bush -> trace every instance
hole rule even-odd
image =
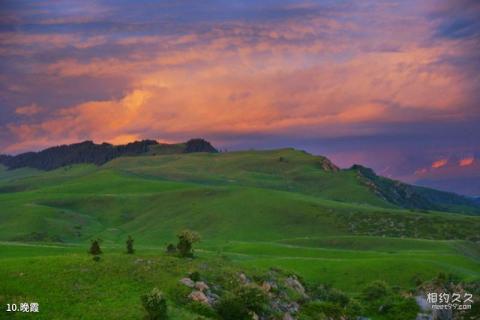
[[[154,288],[150,293],[142,296],[141,298],[142,304],[144,308],[148,314],[148,319],[153,320],[162,320],[168,318],[167,311],[167,305],[166,300],[163,296],[162,292],[158,288]]]
[[[245,286],[241,286],[234,291],[235,294],[245,306],[249,311],[252,311],[258,314],[262,313],[265,309],[268,299],[265,293],[262,289],[255,285],[249,285]]]
[[[198,271],[194,271],[189,274],[189,278],[195,282],[202,280],[200,278],[200,273]]]
[[[235,320],[252,319],[252,313],[261,314],[265,311],[268,299],[265,293],[258,287],[254,285],[249,285],[247,286],[241,286],[237,288],[232,292],[225,294],[216,306],[216,309],[221,318],[227,320]]]
[[[102,259],[101,258],[99,255],[94,255],[92,259],[93,261],[98,262]]]
[[[300,310],[299,315],[299,320],[325,320],[330,319],[330,314],[328,317],[325,311],[331,313],[337,314],[331,310],[333,305],[333,304],[329,302],[313,301],[303,305]],[[341,315],[341,309],[339,314]],[[336,317],[332,319],[337,319]]]
[[[194,243],[199,241],[200,240],[200,236],[196,232],[189,230],[184,230],[177,235],[178,239],[177,249],[182,257],[192,257],[193,255],[193,245]]]
[[[249,320],[252,318],[249,311],[246,307],[244,303],[236,296],[230,293],[223,296],[220,300],[216,305],[216,310],[217,312],[223,320]]]
[[[350,299],[349,303],[346,309],[346,319],[351,320],[357,320],[359,316],[361,316],[363,314],[364,310],[361,303],[358,301],[354,299]]]
[[[328,301],[336,303],[343,307],[345,307],[349,304],[350,300],[350,299],[347,294],[337,289],[333,288],[329,285],[321,285],[319,286],[313,290],[313,295],[316,299],[324,301]]]
[[[91,244],[88,252],[93,255],[97,255],[102,254],[102,252],[100,248],[100,244],[101,240],[99,239],[94,239],[96,240],[91,240]]]
[[[171,244],[168,244],[166,248],[166,252],[172,254],[177,252],[176,246],[174,244],[170,243]]]
[[[364,300],[371,301],[378,300],[383,298],[387,296],[389,291],[388,285],[384,282],[378,280],[371,283],[364,288],[362,292],[362,296]]]
[[[203,303],[195,301],[191,301],[193,302],[188,303],[187,308],[191,311],[202,316],[209,318],[217,318],[217,314],[213,308]]]
[[[387,307],[383,315],[385,319],[394,320],[415,319],[418,312],[419,312],[419,308],[414,298],[405,298],[400,296],[396,296]]]
[[[134,252],[133,244],[134,242],[133,238],[129,235],[127,240],[126,243],[127,254],[133,254]]]
[[[192,290],[190,288],[183,285],[177,284],[170,290],[169,291],[169,295],[172,299],[175,304],[181,305],[185,305],[189,303],[191,301],[188,297]]]

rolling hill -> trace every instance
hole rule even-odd
[[[297,274],[312,285],[324,283],[346,291],[355,298],[366,284],[379,279],[409,291],[418,279],[433,279],[440,271],[468,282],[480,280],[480,218],[477,206],[466,197],[412,186],[378,176],[372,170],[359,166],[341,170],[326,158],[293,149],[220,153],[196,148],[188,148],[188,144],[162,146],[154,143],[140,153],[123,154],[103,163],[77,162],[49,170],[24,166],[16,168],[0,165],[0,276],[6,280],[0,287],[0,299],[18,301],[22,297],[38,298],[47,308],[44,318],[74,319],[86,314],[102,314],[104,319],[115,319],[122,313],[133,319],[142,317],[142,311],[138,304],[138,295],[158,285],[174,300],[173,285],[186,273],[198,269],[210,276],[227,272],[263,273],[274,268]],[[195,260],[186,262],[165,255],[164,247],[175,240],[176,233],[185,228],[196,230],[203,236]],[[104,262],[93,266],[85,251],[89,241],[98,237],[103,240]],[[130,258],[122,254],[123,243],[129,234],[135,238],[137,254]],[[195,313],[172,304],[174,319],[191,319]],[[72,310],[61,310],[57,304],[73,304]],[[101,308],[116,310],[106,316]],[[154,261],[149,266],[137,261]],[[57,290],[47,290],[53,285]]]

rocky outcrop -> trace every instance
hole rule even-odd
[[[213,147],[209,142],[203,139],[192,139],[186,142],[186,146],[184,152],[186,153],[203,152],[214,153],[218,153],[218,150]]]
[[[377,175],[372,169],[364,167],[360,165],[354,165],[348,170],[355,171],[359,182],[367,187],[379,197],[388,202],[397,206],[409,209],[428,210],[451,211],[474,214],[480,214],[480,207],[473,199],[452,193],[411,185]]]

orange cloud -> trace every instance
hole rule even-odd
[[[438,160],[432,163],[431,167],[435,169],[437,169],[443,167],[448,164],[448,159],[440,159],[442,160]]]
[[[460,106],[464,105],[466,87],[459,73],[451,67],[437,63],[439,58],[447,54],[452,57],[458,55],[461,47],[446,41],[425,46],[422,36],[431,32],[428,25],[401,24],[396,38],[381,39],[396,50],[375,49],[377,44],[366,39],[335,37],[338,32],[349,31],[358,32],[358,25],[324,17],[318,17],[302,21],[285,20],[280,23],[266,23],[253,26],[239,22],[231,22],[227,28],[215,28],[203,34],[185,34],[181,36],[156,35],[128,37],[114,40],[115,45],[132,49],[129,55],[94,56],[88,59],[63,58],[49,65],[38,66],[38,74],[45,74],[60,80],[73,77],[100,79],[107,77],[126,79],[128,85],[122,96],[100,101],[91,99],[77,105],[68,105],[52,113],[50,119],[26,124],[11,124],[7,127],[15,135],[17,143],[10,146],[9,150],[21,149],[23,140],[35,141],[40,135],[51,143],[66,139],[75,141],[87,138],[114,142],[153,135],[168,139],[171,134],[205,134],[223,132],[241,133],[272,132],[309,128],[326,136],[342,135],[349,130],[357,133],[375,133],[372,126],[348,126],[359,124],[426,121],[454,115],[464,116]],[[64,35],[37,35],[15,34],[2,39],[13,45],[24,45],[31,42],[52,44],[56,47],[69,47],[73,42],[76,49],[91,48],[109,41],[105,37],[69,38]],[[18,114],[36,114],[39,110],[29,106],[16,109]],[[446,160],[439,160],[432,164],[433,169],[446,165]],[[142,45],[153,46],[152,50],[142,50]]]
[[[475,159],[474,157],[468,157],[463,159],[462,159],[458,161],[459,166],[463,167],[472,165],[474,163]]]

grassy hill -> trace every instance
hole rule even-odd
[[[355,170],[339,170],[325,158],[290,149],[225,153],[154,154],[117,158],[101,166],[80,164],[47,171],[25,168],[13,170],[0,169],[0,245],[0,278],[5,279],[0,287],[0,303],[26,298],[39,300],[46,308],[44,319],[79,319],[80,315],[100,313],[106,319],[116,319],[122,314],[133,319],[142,317],[139,295],[157,285],[174,301],[171,290],[181,277],[204,264],[208,265],[206,274],[233,272],[265,273],[273,267],[299,275],[310,285],[329,284],[355,297],[370,281],[383,280],[404,290],[413,289],[418,278],[429,281],[441,271],[468,282],[480,280],[480,217],[453,212],[404,209],[379,196],[360,180]],[[203,237],[197,251],[197,259],[186,261],[163,254],[166,244],[174,242],[176,233],[185,227],[198,231]],[[86,254],[89,240],[98,237],[103,238],[104,256],[101,263],[95,264]],[[171,301],[173,318],[190,319],[195,312]],[[134,236],[138,253],[132,257],[122,254],[124,241],[128,235]],[[136,264],[137,259],[152,260],[155,266],[149,270],[142,264]],[[63,311],[58,304],[70,304],[74,307]]]

